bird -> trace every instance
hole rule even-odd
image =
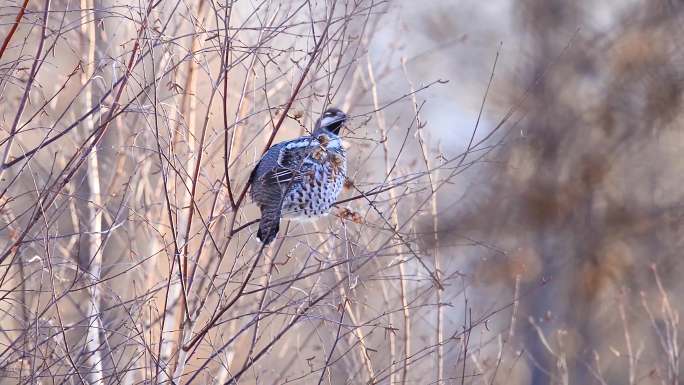
[[[327,214],[343,188],[347,168],[346,155],[339,133],[348,120],[348,115],[338,108],[330,107],[317,120],[311,134],[275,144],[265,152],[251,173],[249,180],[252,199],[260,209],[261,215],[256,238],[265,246],[274,240],[279,230],[280,219],[284,217],[295,219],[311,219]]]

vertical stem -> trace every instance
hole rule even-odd
[[[443,340],[443,320],[442,289],[435,287],[437,307],[435,339],[437,346],[437,364],[436,371],[437,379],[437,384],[441,384],[444,377],[444,346],[442,342]],[[435,272],[437,279],[441,281],[442,276],[441,271],[441,262],[439,250],[438,223],[437,206],[436,195],[433,190],[432,195],[431,208],[432,212],[434,239],[435,245],[434,250]],[[437,170],[435,170],[435,174],[437,174]]]
[[[400,276],[400,292],[402,305],[403,323],[404,323],[403,340],[404,347],[403,352],[403,358],[401,382],[402,385],[406,384],[408,374],[409,358],[411,354],[411,330],[410,313],[408,301],[408,293],[405,267],[405,263],[400,263],[398,267]]]
[[[100,333],[103,329],[100,314],[100,291],[97,283],[101,279],[102,257],[102,207],[98,152],[96,148],[88,155],[86,173],[88,188],[88,203],[87,224],[89,233],[87,237],[89,262],[87,268],[90,278],[95,284],[89,287],[89,302],[87,312],[88,325],[86,339],[86,349],[89,354],[87,361],[89,369],[87,373],[87,379],[90,384],[104,385],[104,379],[102,357],[102,346]],[[84,94],[84,111],[92,110],[93,102],[93,89],[91,80],[95,70],[95,46],[96,42],[95,29],[95,20],[88,20],[90,12],[94,12],[93,0],[80,0],[82,25],[80,26],[82,35],[82,48],[85,52],[86,62],[81,77]],[[84,137],[94,131],[95,124],[93,114],[84,121]]]
[[[181,280],[184,280],[187,267],[187,254],[181,258],[184,262],[184,266],[177,266],[172,262],[172,269],[175,265],[178,270],[169,272],[169,280],[177,276],[178,282],[170,283],[167,303],[179,303],[164,312],[164,329],[162,335],[172,335],[162,338],[162,354],[160,359],[164,365],[168,365],[162,372],[159,378],[159,383],[166,383],[171,380],[168,376],[175,372],[176,362],[177,357],[171,362],[175,350],[179,347],[183,337],[180,331],[184,322],[183,313],[185,306]],[[180,191],[182,195],[182,201],[178,207],[191,209],[192,205],[190,192],[186,186],[192,185],[193,181],[189,171],[195,169],[195,159],[193,151],[195,151],[197,99],[190,94],[197,88],[197,78],[195,74],[197,65],[195,59],[189,59],[187,66],[187,74],[178,122],[185,120],[187,127],[187,132],[185,136],[187,153],[185,168],[188,172],[180,184]],[[184,235],[188,224],[189,215],[179,214],[176,228],[179,250],[187,250],[186,245],[188,240]],[[191,40],[191,52],[195,52],[197,48],[197,41],[196,34],[193,34]],[[175,183],[175,192],[177,197],[179,187],[178,183]]]
[[[373,98],[373,106],[376,112],[382,143],[382,148],[384,153],[385,167],[385,175],[389,180],[392,170],[392,166],[389,159],[389,148],[387,142],[387,126],[385,121],[385,117],[380,108],[380,102],[378,96],[378,89],[373,70],[373,64],[368,54],[366,65],[367,63],[368,76],[371,86],[371,94]],[[390,199],[390,206],[392,209],[392,220],[391,225],[398,229],[399,223],[399,216],[396,209],[397,205],[397,197],[394,189],[389,191]],[[395,376],[394,364],[390,364],[390,384],[396,383]],[[399,263],[399,274],[402,284],[404,283],[405,272],[403,263]],[[391,346],[390,353],[390,362],[394,362],[394,346]],[[406,297],[402,292],[402,305],[405,311],[409,311],[405,305]],[[401,255],[401,246],[395,246],[394,251],[397,255]],[[406,353],[407,349],[404,345],[404,365],[406,365]],[[390,313],[389,318],[391,324],[392,322],[392,314]],[[404,378],[406,376],[405,367],[403,371]],[[406,327],[406,318],[404,318],[404,327]]]
[[[222,106],[224,130],[224,168],[227,191],[232,210],[236,210],[235,199],[233,195],[229,171],[231,148],[228,144],[229,143],[228,134],[228,82],[229,64],[231,60],[230,37],[228,32],[233,6],[232,1],[229,7],[227,3],[224,12],[224,47],[222,51],[223,90],[223,101]],[[231,142],[235,133],[231,133]],[[234,124],[232,131],[237,128]]]
[[[368,383],[375,383],[375,373],[372,362],[367,349],[366,342],[357,317],[345,293],[342,284],[338,288],[340,296],[343,302],[341,311],[343,314],[347,314],[352,326],[352,333],[349,334],[350,344],[352,347],[354,344],[352,334],[358,340],[359,346],[358,350],[361,361],[365,367],[369,377]],[[335,266],[333,270],[339,282],[343,280],[344,276],[340,270],[339,266]]]
[[[165,362],[170,362],[169,370],[163,373],[172,373],[171,380],[175,381],[181,377],[184,370],[188,352],[179,348],[183,345],[184,336],[192,334],[193,325],[183,310],[187,309],[188,304],[186,303],[187,293],[182,292],[187,289],[188,279],[189,237],[194,207],[193,199],[197,181],[198,170],[203,144],[203,139],[197,142],[197,97],[188,95],[197,89],[197,65],[196,60],[192,59],[188,61],[188,73],[181,111],[187,123],[188,131],[186,138],[188,151],[185,168],[188,172],[182,185],[183,196],[180,208],[187,208],[187,215],[180,215],[176,229],[179,248],[182,264],[178,266],[178,274],[179,282],[173,285],[169,294],[169,301],[176,302],[180,304],[166,311],[165,316],[169,322],[165,322],[165,326],[175,328],[174,337],[164,342],[168,343],[163,350]],[[192,33],[190,52],[194,54],[199,48],[198,33]],[[203,17],[205,2],[200,2],[197,11],[197,20]],[[160,383],[164,382],[164,376],[160,376]],[[171,279],[174,275],[172,271],[168,278]],[[190,170],[194,170],[194,174],[190,174]],[[179,352],[173,357],[175,351]],[[204,138],[204,130],[201,137]],[[192,27],[196,30],[196,25]]]
[[[434,170],[434,174],[429,171],[433,169],[428,151],[425,145],[422,129],[424,126],[419,116],[418,103],[416,99],[416,95],[415,88],[408,75],[405,58],[402,58],[401,63],[404,74],[409,84],[414,111],[418,119],[417,130],[417,134],[418,142],[426,169],[430,185],[431,212],[433,229],[435,274],[438,280],[441,282],[441,272],[440,243],[438,233],[439,226],[438,219],[438,210],[436,190],[437,188],[435,180],[438,179],[438,169]],[[436,380],[437,384],[442,383],[444,376],[444,348],[442,343],[443,339],[443,322],[442,289],[436,286],[436,298],[437,308],[435,337],[436,349]]]

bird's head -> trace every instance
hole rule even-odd
[[[315,126],[314,133],[323,131],[323,132],[327,131],[335,135],[339,135],[341,129],[347,120],[347,115],[342,110],[335,108],[328,108],[324,113],[317,121]]]

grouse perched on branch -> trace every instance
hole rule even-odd
[[[347,120],[347,114],[336,108],[329,108],[317,121],[312,134],[276,144],[269,148],[252,171],[250,178],[252,199],[260,207],[261,215],[257,237],[264,245],[272,242],[279,230],[280,217],[289,217],[295,219],[310,218],[327,214],[342,189],[346,173],[346,155],[339,136],[340,130]]]

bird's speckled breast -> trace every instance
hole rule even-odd
[[[303,171],[304,176],[303,180],[292,187],[285,197],[282,208],[283,215],[293,218],[310,218],[323,215],[328,213],[332,205],[336,200],[343,187],[346,174],[346,162],[344,150],[340,148],[333,150],[323,151],[318,155],[321,159],[316,159],[316,153],[313,157],[315,161],[308,164]]]

